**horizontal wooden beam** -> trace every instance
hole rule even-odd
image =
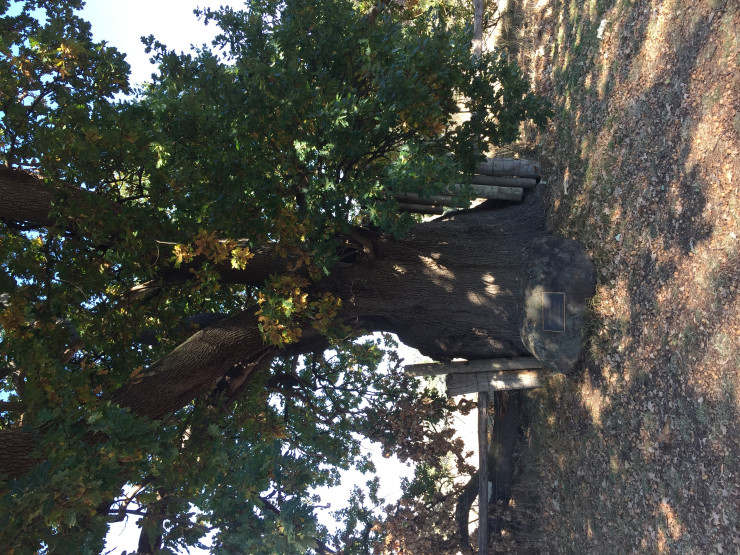
[[[472,177],[471,183],[481,185],[489,185],[503,187],[510,187],[533,188],[536,186],[537,182],[536,178],[511,177],[502,177],[477,174]]]
[[[467,186],[472,189],[474,198],[494,199],[505,200],[521,201],[523,194],[523,188],[519,187],[504,187],[485,185],[472,184]],[[394,196],[398,202],[401,203],[401,208],[405,208],[405,205],[424,205],[453,206],[455,204],[450,195],[443,194],[426,197],[411,193],[400,193]],[[449,187],[451,193],[458,191],[465,186],[458,184],[454,184]]]
[[[466,185],[472,189],[474,198],[478,198],[521,201],[523,194],[523,188],[519,187],[504,187],[488,185],[470,184],[472,185]],[[466,186],[459,184],[453,184],[448,187],[452,191],[456,191]]]
[[[528,389],[540,387],[540,370],[507,370],[505,371],[472,373],[460,374],[449,374],[446,379],[448,396],[453,396],[484,391],[488,392],[506,390]]]
[[[440,214],[440,215],[444,213],[444,207],[440,206],[427,205],[421,204],[399,203],[399,210],[407,212],[426,214]]]
[[[522,201],[523,189],[520,187],[503,187],[487,185],[479,185],[473,184],[468,186],[472,188],[475,198],[495,199],[504,200],[509,200]]]
[[[466,361],[459,361],[440,363],[430,363],[406,365],[403,371],[412,376],[439,375],[457,373],[468,373],[491,372],[510,370],[535,369],[544,369],[543,365],[534,357],[518,357],[520,358],[502,359],[490,359]]]
[[[487,158],[486,160],[478,164],[475,173],[492,176],[503,176],[532,178],[536,179],[540,177],[540,167],[538,163],[527,160],[508,158]]]
[[[427,197],[423,197],[419,195],[409,193],[407,194],[400,194],[395,197],[397,201],[403,205],[407,204],[448,206],[449,207],[454,206],[454,201],[452,196],[435,195]]]

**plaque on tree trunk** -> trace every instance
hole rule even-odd
[[[565,293],[549,292],[543,292],[542,310],[543,318],[543,330],[551,332],[565,332]]]

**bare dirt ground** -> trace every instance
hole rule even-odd
[[[561,553],[740,553],[740,2],[734,0],[519,0],[522,16],[511,32],[513,52],[539,92],[553,101],[556,115],[547,133],[528,136],[532,150],[523,154],[541,160],[550,195],[553,232],[583,241],[598,266],[599,278],[593,306],[588,356],[580,371],[567,377],[552,377],[547,387],[531,394],[533,413],[527,469],[520,486],[535,502],[517,516],[516,497],[510,510],[526,524],[526,531],[496,541],[502,550]]]

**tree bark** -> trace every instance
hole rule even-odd
[[[263,359],[274,357],[278,350],[263,343],[257,324],[256,310],[247,310],[199,331],[193,335],[164,358],[160,359],[113,394],[112,399],[120,405],[130,408],[133,412],[157,420],[182,407],[199,395],[214,387],[230,368],[239,363],[244,363],[248,368],[247,372]]]
[[[0,481],[4,478],[16,478],[27,472],[34,466],[40,462],[33,454],[37,445],[37,438],[36,434],[30,431],[18,428],[4,429],[0,431]]]
[[[223,319],[197,332],[166,356],[135,377],[111,396],[113,401],[132,410],[135,414],[157,420],[181,408],[198,396],[208,392],[220,385],[227,395],[232,396],[248,384],[257,372],[266,368],[276,355],[309,352],[326,345],[326,340],[317,332],[309,328],[304,329],[301,340],[282,349],[264,343],[258,325],[255,306],[231,317]]]
[[[546,235],[544,212],[539,194],[527,195],[524,202],[496,210],[461,211],[415,227],[399,242],[383,236],[375,241],[375,257],[362,264],[340,273],[338,287],[349,306],[346,313],[368,324],[368,329],[395,332],[402,342],[437,360],[447,360],[457,357],[472,359],[529,356],[520,338],[521,315],[518,308],[518,281],[523,269],[522,253],[525,246],[535,238]]]
[[[53,221],[49,217],[50,208],[55,198],[54,192],[44,185],[42,180],[32,174],[0,165],[0,220],[7,222],[26,223],[32,226],[42,227],[52,225]]]

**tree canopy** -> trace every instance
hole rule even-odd
[[[443,456],[457,449],[443,423],[456,408],[442,396],[404,377],[394,360],[392,340],[356,340],[363,332],[390,328],[359,310],[342,272],[374,257],[375,242],[405,237],[415,220],[398,209],[394,193],[434,194],[469,175],[486,147],[516,140],[523,119],[543,123],[547,110],[515,67],[498,51],[472,58],[470,30],[446,3],[378,3],[344,0],[252,0],[241,10],[202,11],[203,21],[221,29],[212,46],[185,53],[171,51],[151,37],[145,39],[158,73],[140,90],[130,89],[125,55],[91,38],[90,25],[77,16],[82,1],[35,0],[22,3],[0,2],[0,344],[0,473],[0,539],[12,551],[100,551],[108,523],[132,513],[144,514],[141,550],[193,545],[214,530],[214,550],[251,553],[366,552],[378,540],[392,551],[394,523],[378,526],[359,491],[343,516],[347,529],[333,539],[317,523],[310,488],[335,482],[340,468],[373,466],[359,449],[361,436],[381,441],[387,450],[422,463],[408,495],[431,496],[429,481],[444,474]],[[388,372],[377,371],[384,355],[392,359]],[[137,486],[127,498],[121,493],[124,484]]]

